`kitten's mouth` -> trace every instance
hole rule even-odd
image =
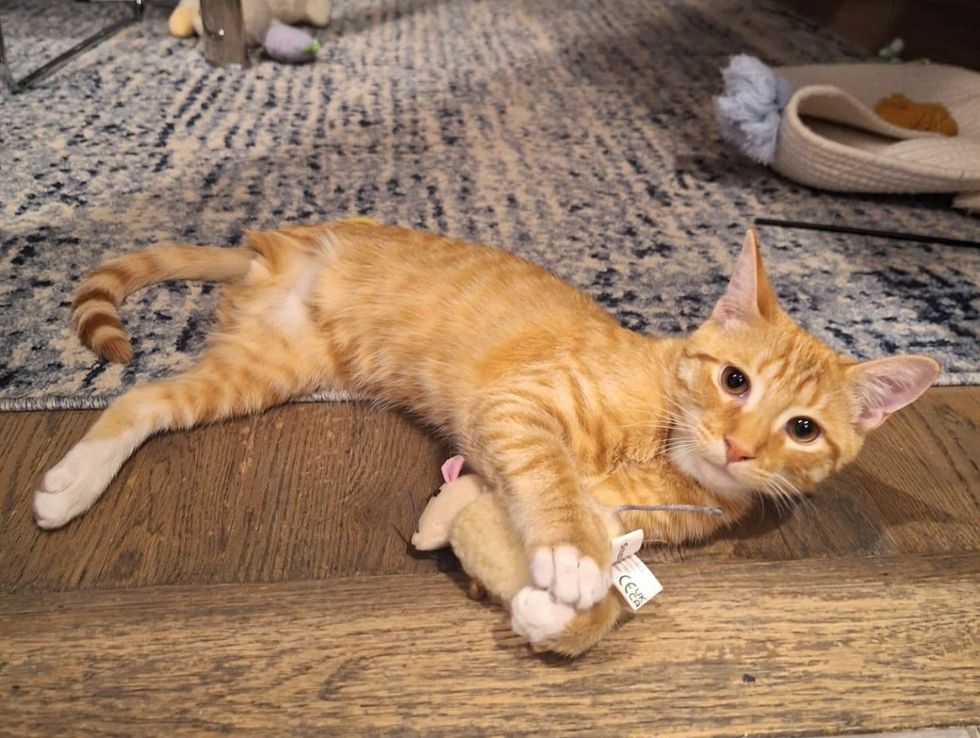
[[[697,454],[699,460],[703,466],[714,474],[719,476],[727,481],[734,482],[738,481],[731,471],[728,465],[724,463],[720,463],[713,461],[704,454]]]
[[[738,494],[744,492],[747,487],[746,483],[734,475],[728,464],[713,461],[703,449],[697,446],[675,447],[671,454],[671,461],[682,471],[705,487],[719,494]]]
[[[727,464],[719,463],[712,461],[705,457],[701,457],[701,459],[705,465],[709,467],[717,473],[722,474],[728,478],[734,479]]]

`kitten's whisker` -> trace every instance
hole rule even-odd
[[[675,429],[673,425],[648,422],[650,423],[636,423],[620,426],[622,429],[627,430],[638,428],[652,430],[658,430],[665,431],[669,433]]]
[[[683,420],[685,424],[690,425],[690,422],[686,420],[688,413],[688,408],[684,407],[680,402],[670,397],[666,397],[667,401],[676,409],[676,413],[671,413],[670,409],[668,412],[674,419],[679,422]]]
[[[697,443],[696,439],[689,436],[676,436],[670,438],[665,441],[665,445],[696,445]]]
[[[773,500],[779,513],[788,515],[792,513],[795,507],[795,501],[796,497],[785,488],[780,480],[776,478],[781,475],[770,475],[763,478],[763,490],[769,494],[763,496]]]
[[[785,480],[778,476],[774,476],[769,479],[772,488],[778,491],[781,496],[787,499],[793,499],[795,496],[792,486]]]
[[[667,396],[665,398],[670,405],[672,405],[677,410],[677,414],[682,417],[687,417],[688,408],[684,407],[680,402],[676,400],[672,397]],[[670,410],[667,411],[669,414]]]
[[[663,448],[666,450],[689,449],[695,449],[698,445],[694,440],[688,439],[672,439],[663,444]]]
[[[638,427],[658,427],[665,428],[670,427],[669,423],[662,423],[657,419],[638,421],[637,422],[624,424],[618,427],[624,429],[628,429]]]
[[[669,432],[675,430],[678,426],[669,419],[665,422],[655,419],[653,420],[636,422],[622,425],[620,428],[626,430],[637,428],[656,430],[661,430]]]
[[[799,508],[805,513],[817,514],[817,509],[811,499],[795,485],[783,475],[776,473],[774,474],[778,479],[791,490],[794,496],[794,500],[799,503]]]
[[[801,491],[800,491],[796,485],[795,485],[783,475],[773,471],[772,476],[777,479],[781,482],[790,490],[796,495],[802,495]]]
[[[658,428],[668,430],[672,430],[676,428],[682,428],[692,430],[694,426],[682,417],[668,412],[666,417],[659,417],[648,420],[624,425],[623,428],[644,427]]]
[[[791,502],[795,509],[802,509],[805,513],[808,502],[806,498],[794,484],[781,474],[777,473],[772,473],[771,480],[772,486],[779,489],[781,495]]]

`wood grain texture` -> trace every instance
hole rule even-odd
[[[976,603],[980,598],[980,555],[975,553],[782,562],[666,563],[656,566],[666,591],[582,660],[568,662],[532,656],[510,633],[500,609],[467,600],[447,575],[422,574],[259,585],[227,585],[61,593],[21,593],[0,599],[3,656],[0,665],[0,710],[5,728],[15,735],[188,735],[227,733],[238,735],[430,735],[561,734],[689,736],[818,734],[962,724],[979,720],[980,640]]]
[[[96,416],[91,412],[0,414],[0,441],[7,449],[0,482],[0,588],[68,589],[159,584],[289,580],[364,573],[375,574],[437,570],[433,559],[412,555],[402,535],[411,536],[416,515],[436,487],[440,462],[449,452],[425,432],[395,412],[374,410],[347,402],[327,405],[304,404],[279,408],[259,416],[153,439],[137,452],[96,505],[79,520],[52,534],[37,530],[30,516],[30,496],[45,471],[81,436]]]
[[[40,532],[29,517],[30,494],[41,477],[82,434],[95,417],[93,412],[0,413],[0,442],[6,450],[0,468],[0,591],[106,588],[167,584],[290,581],[337,576],[433,571],[446,562],[412,555],[402,536],[413,530],[418,512],[439,480],[438,466],[450,452],[404,415],[354,403],[290,405],[260,416],[153,439],[133,457],[94,508],[61,531]],[[788,514],[769,506],[759,508],[742,524],[706,545],[653,549],[649,555],[656,560],[792,559],[819,556],[980,551],[980,388],[933,388],[914,406],[901,412],[870,440],[858,461]]]

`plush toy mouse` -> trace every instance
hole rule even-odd
[[[535,650],[552,650],[570,656],[578,655],[594,643],[601,633],[559,644],[552,640],[578,615],[574,608],[554,601],[549,592],[533,587],[525,553],[501,496],[490,489],[476,474],[461,474],[464,463],[463,456],[453,456],[441,466],[444,483],[428,503],[420,517],[411,541],[416,550],[426,551],[451,546],[463,569],[471,578],[469,595],[476,598],[488,596],[512,612],[512,630],[528,639]],[[684,504],[632,505],[606,499],[610,513],[605,519],[613,556],[614,581],[619,581],[620,593],[608,596],[596,605],[597,621],[604,632],[632,610],[636,610],[660,591],[660,584],[635,554],[645,539],[641,528],[627,533],[618,517],[619,512],[639,510],[687,514],[724,515],[721,508]],[[591,628],[587,618],[580,626],[585,629]],[[622,584],[622,579],[631,579],[635,584]]]
[[[330,19],[332,0],[242,0],[244,26],[248,43],[254,46],[262,46],[266,54],[277,61],[292,63],[300,63],[313,60],[320,47],[319,41],[304,31],[290,27],[295,23],[304,23],[319,27],[327,26]],[[196,34],[202,37],[204,33],[199,0],[181,0],[170,16],[168,27],[171,35],[182,38]]]
[[[487,489],[481,478],[474,474],[460,475],[464,462],[463,456],[454,456],[443,464],[442,473],[445,482],[428,503],[419,520],[417,530],[410,540],[416,549],[424,551],[451,546],[466,573],[472,578],[470,590],[471,596],[486,594],[507,606],[519,590],[531,584],[524,552],[511,526],[507,512],[498,496]]]
[[[488,489],[480,477],[472,474],[460,475],[464,462],[463,457],[455,455],[442,466],[444,483],[422,513],[412,543],[419,551],[451,546],[463,569],[471,577],[469,596],[476,598],[489,597],[503,605],[512,615],[511,626],[514,632],[527,639],[534,651],[555,650],[569,656],[579,655],[587,646],[568,644],[559,647],[551,639],[577,616],[574,607],[554,602],[549,593],[532,586],[526,555],[511,522],[501,496]],[[613,595],[596,607],[613,612],[614,616],[605,627],[610,627],[628,612]],[[622,527],[611,517],[607,522],[611,541],[623,532]],[[552,600],[548,604],[537,600]]]

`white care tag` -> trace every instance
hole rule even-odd
[[[644,537],[643,529],[637,529],[622,535],[618,536],[611,541],[611,549],[613,562],[618,562],[636,553],[641,548]]]
[[[626,558],[616,562],[612,567],[614,584],[633,611],[637,610],[662,591],[663,587],[651,571],[637,555],[631,555]]]

